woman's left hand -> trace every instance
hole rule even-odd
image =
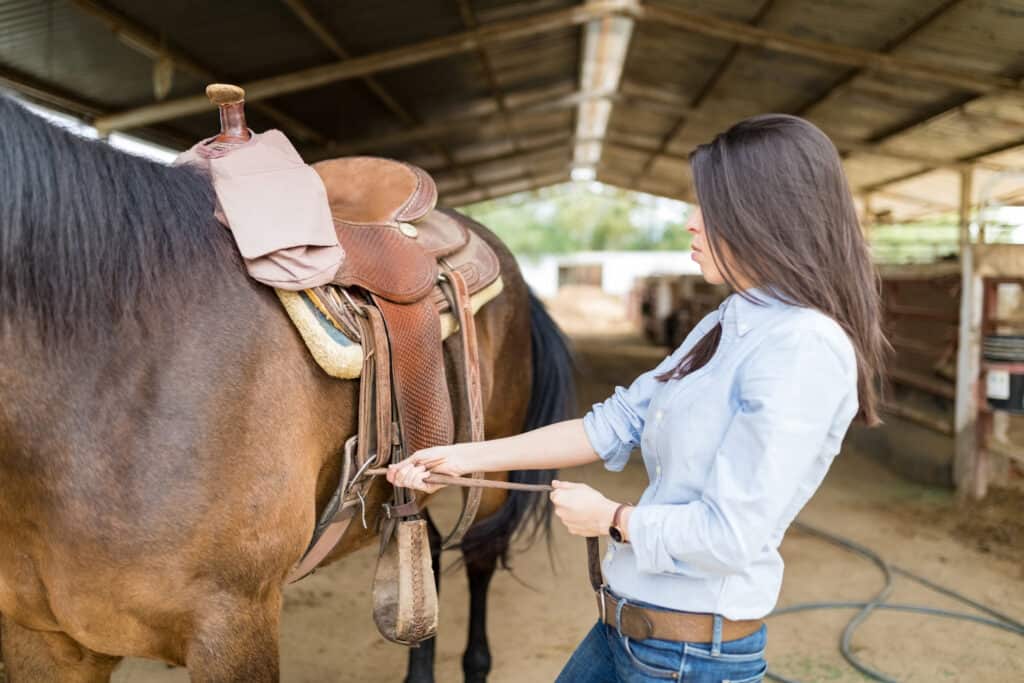
[[[552,481],[553,490],[550,495],[550,499],[555,507],[555,512],[559,519],[564,523],[571,534],[588,537],[599,536],[607,534],[618,504],[608,499],[599,492],[585,484],[559,481]]]

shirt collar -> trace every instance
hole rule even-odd
[[[739,336],[743,336],[763,322],[771,317],[774,313],[787,305],[771,288],[753,288],[745,290],[744,294],[734,293],[725,300],[720,307],[723,323],[731,326]]]

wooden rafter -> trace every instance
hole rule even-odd
[[[718,84],[733,64],[743,48],[742,44],[734,43],[730,48],[727,54],[701,88],[688,104],[688,111],[678,116],[667,132],[661,139],[657,148],[648,157],[634,178],[634,182],[647,175],[653,167],[658,158],[663,155],[671,143],[681,131],[690,117],[690,112],[698,110],[708,96]],[[776,0],[765,0],[751,21],[751,25],[760,25],[774,4]]]
[[[958,170],[967,171],[974,167],[985,168],[992,170],[1016,170],[1005,167],[994,168],[992,162],[984,162],[985,157],[1020,148],[1024,148],[1024,136],[1002,144],[974,153],[960,157],[956,161]],[[921,176],[943,167],[938,165],[930,166],[926,168],[883,181],[863,186],[858,189],[862,192],[871,192]]]
[[[930,26],[938,19],[957,6],[962,4],[963,0],[945,0],[890,40],[880,49],[881,53],[890,54],[923,30]],[[866,73],[866,68],[857,67],[847,71],[822,94],[809,101],[797,109],[794,114],[800,116],[806,116],[814,109],[844,92],[856,78]]]
[[[414,143],[425,139],[438,138],[457,132],[472,132],[481,133],[494,131],[499,133],[504,123],[500,112],[490,109],[485,111],[468,113],[463,115],[445,116],[443,120],[426,122],[423,126],[408,130],[391,132],[354,142],[329,145],[324,148],[303,150],[303,155],[306,160],[351,154],[376,151]],[[537,102],[531,100],[527,104],[508,108],[520,118],[520,123],[532,116],[541,116],[575,108],[580,101],[589,97],[581,93],[575,92],[554,99]]]
[[[647,4],[642,7],[641,18],[648,21],[654,21],[686,31],[768,50],[804,57],[812,60],[889,73],[908,78],[977,93],[1000,92],[1024,94],[1024,84],[1018,79],[981,72],[947,68],[934,63],[842,45],[797,37],[783,32],[773,31],[703,13],[696,13],[659,4]]]
[[[63,88],[4,66],[0,66],[0,90],[7,88],[28,98],[52,108],[78,117],[89,123],[107,112],[100,104],[83,98]],[[143,137],[152,142],[171,147],[185,148],[194,142],[179,132],[162,126]]]
[[[484,46],[480,45],[476,51],[482,69],[502,120],[504,124],[506,136],[515,151],[520,150],[520,142],[515,130],[508,107],[504,92],[498,80],[495,68],[488,52]],[[463,23],[468,29],[474,29],[479,26],[479,22],[469,0],[456,0]]]
[[[300,22],[329,50],[340,60],[349,60],[353,56],[343,47],[330,30],[315,15],[304,0],[281,0],[289,8]],[[411,126],[421,123],[414,115],[407,111],[405,107],[376,79],[370,74],[359,79],[384,106],[406,125]]]
[[[442,195],[441,200],[445,205],[454,206],[459,206],[518,193],[537,190],[550,185],[569,180],[569,171],[565,169],[538,176],[534,182],[523,176],[518,181],[514,179],[503,179],[498,183],[469,192],[454,192]]]
[[[116,35],[123,38],[123,43],[152,59],[163,57],[169,58],[177,68],[207,82],[222,80],[223,76],[180,49],[162,40],[155,32],[113,9],[95,0],[71,0],[74,5],[84,12],[97,19]],[[277,122],[299,139],[322,143],[326,140],[324,136],[299,120],[269,103],[261,102],[251,106]],[[103,131],[103,126],[96,126]]]
[[[81,97],[64,89],[13,69],[6,66],[0,65],[0,87],[5,87],[22,94],[28,97],[74,115],[81,116],[90,121],[106,113],[105,109],[99,104]]]
[[[351,58],[351,54],[344,48],[331,32],[315,15],[304,0],[282,0],[304,26],[320,40],[338,59],[343,61]],[[422,121],[414,114],[406,109],[387,88],[372,76],[368,75],[359,79],[383,105],[407,127],[422,125]],[[431,142],[427,144],[431,150],[443,157],[448,168],[459,169],[460,167],[450,150],[443,145]],[[468,171],[463,170],[467,183],[473,184],[473,179]]]
[[[523,19],[499,22],[394,49],[244,83],[248,101],[255,102],[277,96],[435,60],[473,50],[479,46],[525,38],[537,34],[584,23],[594,18],[620,12],[616,3],[595,6],[583,5],[536,15]],[[204,111],[209,105],[204,95],[195,95],[175,99],[99,118],[95,122],[97,127],[105,131],[121,130],[143,126]]]
[[[544,140],[543,144],[531,146],[524,146],[517,150],[477,159],[470,162],[463,162],[462,168],[480,170],[502,164],[516,164],[525,162],[532,159],[563,152],[568,150],[568,145],[573,142],[574,136],[565,133],[561,138]],[[443,179],[445,173],[449,173],[453,170],[447,167],[431,168],[428,165],[427,170],[433,174],[436,180]]]

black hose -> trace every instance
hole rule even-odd
[[[856,669],[871,679],[885,683],[899,683],[895,680],[869,667],[854,656],[850,647],[855,630],[876,610],[893,610],[967,621],[1011,632],[1024,637],[1024,624],[996,610],[908,570],[891,565],[876,553],[849,539],[801,522],[795,522],[793,527],[867,558],[878,566],[884,577],[884,586],[873,599],[867,602],[825,602],[803,603],[774,610],[770,617],[799,612],[822,609],[854,609],[859,610],[845,628],[840,639],[840,650],[845,659]],[[959,601],[995,618],[989,619],[975,615],[918,605],[890,604],[886,602],[893,590],[893,574],[898,574],[914,581],[934,591]],[[795,680],[769,670],[765,677],[782,683],[800,683]]]

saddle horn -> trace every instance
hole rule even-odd
[[[238,144],[248,141],[251,135],[246,122],[244,107],[245,90],[240,87],[228,84],[209,84],[206,89],[206,94],[212,103],[219,107],[221,132],[213,139],[214,143]]]

